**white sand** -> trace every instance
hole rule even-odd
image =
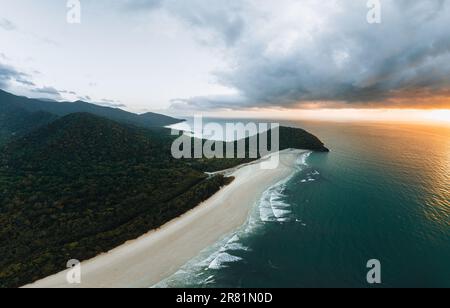
[[[149,287],[172,275],[181,267],[197,255],[204,249],[210,246],[245,223],[252,208],[266,190],[278,182],[288,177],[293,173],[296,160],[303,151],[297,150],[285,150],[280,153],[280,163],[278,168],[273,170],[262,170],[260,161],[229,170],[225,174],[234,176],[235,180],[199,206],[155,231],[150,232],[135,240],[129,242],[104,254],[98,256],[81,264],[82,283],[78,285],[69,285],[66,281],[66,272],[62,272],[26,286],[33,288],[60,288],[71,287],[94,288],[132,288]]]

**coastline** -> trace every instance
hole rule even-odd
[[[280,163],[277,169],[265,170],[259,168],[264,159],[220,172],[235,178],[233,182],[202,203],[192,210],[173,220],[156,230],[151,231],[137,239],[128,242],[108,252],[86,261],[81,264],[82,283],[78,285],[69,285],[66,281],[67,270],[25,286],[25,288],[118,288],[122,287],[131,288],[150,287],[175,273],[182,266],[195,257],[204,249],[212,245],[226,235],[237,229],[247,221],[248,216],[254,205],[268,188],[292,174],[295,169],[296,162],[300,154],[307,152],[302,150],[285,150],[280,152]]]

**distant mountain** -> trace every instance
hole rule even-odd
[[[75,113],[89,113],[116,121],[122,123],[147,128],[161,127],[178,123],[184,121],[182,120],[154,113],[148,113],[140,115],[124,111],[120,109],[100,106],[81,101],[73,102],[57,102],[49,100],[31,99],[14,95],[0,90],[0,119],[3,123],[0,123],[0,140],[6,140],[13,134],[29,131],[29,127],[22,126],[23,122],[27,120],[33,113],[40,112],[39,121],[34,121],[33,117],[27,126],[36,127],[46,124],[53,119]]]
[[[162,127],[178,123],[185,121],[183,120],[175,119],[171,117],[155,113],[149,112],[146,113],[138,115],[142,122],[148,123],[152,123],[154,127],[155,126]]]
[[[58,118],[56,115],[43,111],[31,112],[23,108],[19,105],[7,99],[1,98],[1,92],[0,94],[0,145],[9,141],[15,138],[23,136],[28,133],[53,121]]]

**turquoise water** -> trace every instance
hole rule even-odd
[[[181,287],[370,287],[366,280],[368,259],[378,259],[381,263],[382,287],[450,287],[450,128],[419,125],[291,122],[287,124],[304,128],[320,137],[332,151],[328,154],[310,154],[299,158],[297,171],[293,177],[271,188],[256,206],[247,224],[185,266],[180,272],[163,282],[160,286]]]

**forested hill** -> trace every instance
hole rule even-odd
[[[96,168],[102,165],[112,163],[130,164],[149,163],[170,167],[170,163],[176,163],[170,154],[170,141],[166,132],[149,130],[123,125],[113,121],[87,113],[75,113],[62,118],[21,138],[6,145],[3,150],[4,168],[29,172],[43,170],[51,173],[68,171],[73,172],[79,167],[82,172],[84,167]]]
[[[172,143],[176,136],[171,136],[168,129],[147,129],[117,122],[88,113],[74,113],[55,120],[39,128],[0,147],[0,287],[17,287],[63,270],[67,261],[71,259],[85,260],[107,251],[158,227],[190,210],[233,180],[222,176],[209,177],[203,172],[221,170],[242,163],[243,159],[174,159],[171,154]],[[296,147],[326,150],[319,139],[302,130],[280,128],[281,148]]]
[[[180,160],[174,160],[170,154],[170,138],[162,131],[153,131],[126,126],[100,117],[84,113],[69,115],[5,146],[0,151],[0,287],[16,287],[39,279],[64,269],[66,261],[72,259],[85,260],[116,247],[128,240],[136,238],[183,214],[208,198],[231,180],[222,176],[209,177]]]
[[[70,114],[86,112],[113,120],[124,124],[128,124],[145,128],[150,128],[161,127],[181,122],[182,120],[155,113],[147,113],[140,115],[132,113],[116,108],[105,107],[80,101],[74,102],[58,102],[46,100],[32,99],[11,94],[0,89],[0,145],[5,143],[17,136],[22,136],[33,129],[37,128],[49,123],[59,117],[62,117]]]
[[[300,149],[309,150],[317,152],[329,152],[329,150],[319,138],[302,129],[282,126],[275,129],[279,131],[277,132],[268,131],[264,137],[267,138],[267,149],[273,151],[272,144],[272,136],[279,136],[279,150],[291,149]],[[207,172],[213,172],[228,169],[237,166],[237,165],[246,163],[256,160],[251,157],[249,152],[250,138],[247,138],[242,140],[245,144],[245,158],[223,159],[220,158],[206,159],[207,158],[187,160],[194,169]],[[259,144],[260,140],[259,136],[256,136],[258,149],[257,158],[261,158],[262,154],[259,151]],[[235,141],[233,147],[235,151],[234,157],[238,157],[237,153],[238,145],[238,141]],[[223,153],[227,153],[228,143],[223,143]],[[194,139],[187,137],[190,142],[192,149],[194,146]],[[205,144],[206,140],[202,140],[202,144]]]

